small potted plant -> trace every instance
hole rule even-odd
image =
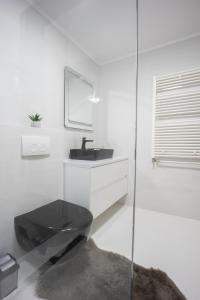
[[[38,114],[37,113],[35,114],[28,115],[29,119],[32,121],[31,124],[32,127],[39,127],[37,128],[41,127],[41,123],[42,117]]]

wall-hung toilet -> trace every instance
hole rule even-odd
[[[26,251],[36,250],[37,251],[48,259],[57,255],[60,253],[70,245],[78,243],[80,241],[88,239],[93,219],[93,217],[89,210],[80,206],[61,200],[57,200],[25,214],[15,217],[15,229],[17,240],[21,247]]]

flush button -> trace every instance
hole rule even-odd
[[[48,136],[33,136],[29,135],[31,136],[22,136],[22,156],[28,156],[45,155],[49,155],[50,153],[50,137]]]

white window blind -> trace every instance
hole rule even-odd
[[[168,161],[176,163],[191,163],[200,164],[200,69],[161,77],[154,77],[154,107],[153,146],[153,161],[156,162]]]

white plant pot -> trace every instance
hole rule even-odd
[[[41,126],[41,121],[32,121],[31,123],[31,127],[33,127],[40,128]]]

